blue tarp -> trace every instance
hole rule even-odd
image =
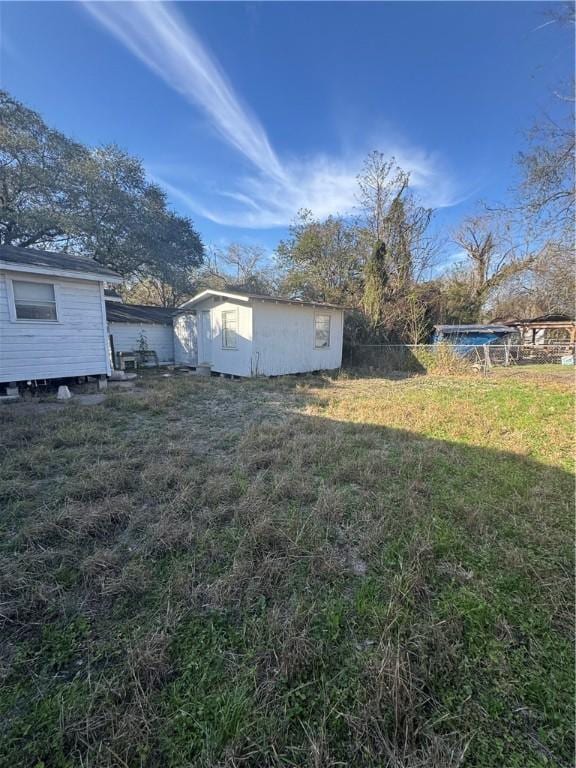
[[[469,348],[502,342],[503,339],[511,333],[512,329],[508,329],[505,331],[487,331],[477,330],[463,331],[460,329],[456,331],[449,331],[436,332],[434,336],[434,344],[442,342],[455,345],[455,353],[464,355],[472,350]]]

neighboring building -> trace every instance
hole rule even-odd
[[[91,375],[96,376],[109,375],[111,370],[108,345],[104,289],[104,283],[121,283],[121,277],[92,259],[68,254],[42,251],[11,246],[0,246],[0,383],[36,381]]]
[[[124,304],[115,299],[110,301],[107,296],[105,303],[111,352],[115,367],[120,367],[120,355],[124,353],[131,353],[146,349],[156,353],[158,365],[174,363],[174,342],[173,319],[175,310],[161,307],[144,305]]]
[[[205,290],[181,306],[174,320],[176,361],[180,363],[209,366],[212,371],[245,377],[262,375],[266,376],[334,369],[341,367],[342,354],[344,309],[336,305],[231,291]]]
[[[434,343],[448,343],[453,344],[464,351],[469,347],[481,346],[487,344],[500,344],[510,340],[511,335],[515,333],[515,328],[502,324],[465,324],[461,325],[435,325]]]
[[[576,323],[574,317],[562,314],[548,314],[534,318],[516,321],[512,323],[521,335],[522,343],[530,345],[543,345],[574,344],[576,340]]]

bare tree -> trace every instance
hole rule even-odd
[[[556,3],[547,8],[544,15],[549,19],[548,23],[558,24],[560,26],[574,26],[576,23],[576,7],[574,2],[568,1],[569,2]]]
[[[575,262],[573,249],[560,244],[548,243],[535,257],[534,262],[530,269],[523,272],[506,281],[494,292],[489,301],[490,314],[494,317],[504,317],[527,318],[549,313],[573,315],[576,304]]]
[[[242,289],[256,293],[276,293],[276,279],[274,267],[268,262],[268,256],[265,250],[259,246],[236,243],[230,243],[225,249],[212,246],[207,249],[204,265],[198,273],[198,282],[200,286],[223,290],[234,288],[238,290]]]
[[[572,79],[568,84],[560,83],[553,91],[555,116],[544,112],[527,133],[527,146],[518,156],[517,160],[521,175],[520,183],[512,190],[515,194],[515,204],[506,207],[508,214],[515,217],[518,225],[529,230],[532,238],[542,246],[547,242],[574,244],[574,223],[576,208],[575,163],[576,148],[574,128],[574,83]],[[560,31],[567,27],[570,35],[569,50],[573,57],[572,45],[575,21],[575,6],[573,2],[551,4],[544,15],[549,19],[543,26],[554,25]],[[563,46],[559,36],[559,49]]]
[[[417,291],[413,291],[405,297],[404,306],[404,335],[408,343],[414,345],[424,343],[430,331],[430,325],[428,319],[427,305]]]
[[[454,235],[454,241],[465,251],[466,259],[454,269],[448,280],[448,292],[464,305],[468,304],[468,315],[477,321],[490,294],[506,282],[531,268],[536,260],[526,244],[518,245],[517,235],[507,223],[503,223],[493,216],[487,215],[467,218]],[[462,306],[463,314],[466,314],[466,307]]]
[[[365,161],[361,172],[357,178],[359,188],[358,201],[364,213],[367,226],[373,237],[373,241],[385,242],[385,223],[387,214],[393,199],[401,197],[409,182],[409,175],[398,166],[394,157],[387,160],[381,152],[375,150],[368,155]]]
[[[267,257],[265,250],[259,246],[247,245],[236,243],[231,243],[223,250],[218,253],[219,260],[234,277],[237,284],[248,283],[261,269]]]
[[[529,219],[530,226],[536,236],[543,236],[554,239],[572,239],[573,235],[576,193],[574,169],[576,143],[572,121],[562,126],[547,116],[544,121],[535,126],[530,133],[531,149],[520,154],[519,161],[523,174],[523,178],[518,190],[519,194],[520,209]]]

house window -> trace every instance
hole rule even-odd
[[[222,347],[225,349],[237,349],[237,310],[222,311]]]
[[[12,283],[14,300],[15,318],[19,320],[57,321],[57,314],[55,286],[49,283],[34,282],[13,280]]]
[[[315,348],[326,348],[330,346],[330,315],[318,314],[315,317]]]

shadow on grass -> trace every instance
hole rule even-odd
[[[0,715],[7,723],[0,738],[2,764],[196,766],[483,766],[570,765],[572,750],[572,536],[573,483],[570,473],[516,454],[429,438],[420,433],[322,417],[323,400],[308,398],[319,415],[293,415],[271,424],[263,406],[254,410],[244,432],[223,457],[195,451],[189,423],[178,432],[158,428],[131,435],[125,429],[132,416],[110,410],[46,415],[34,420],[6,418],[1,501],[11,513],[1,557],[5,683],[0,699]]]

